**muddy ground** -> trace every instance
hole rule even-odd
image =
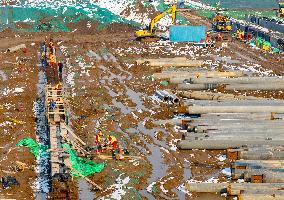
[[[91,191],[95,198],[103,197],[106,199],[111,198],[134,199],[223,199],[217,195],[204,195],[188,194],[184,192],[183,184],[189,179],[196,181],[226,181],[226,177],[221,173],[222,169],[229,167],[228,162],[219,158],[225,151],[207,151],[203,150],[181,151],[177,150],[175,144],[182,137],[179,129],[168,124],[157,126],[151,122],[162,119],[169,119],[174,117],[173,106],[160,102],[153,97],[156,90],[171,89],[175,92],[175,86],[170,85],[165,86],[158,80],[153,80],[151,75],[164,69],[150,67],[146,64],[136,65],[135,60],[141,58],[151,58],[185,56],[190,59],[201,59],[206,61],[205,68],[226,70],[230,69],[243,70],[251,74],[261,75],[268,74],[276,74],[281,75],[284,62],[282,55],[264,53],[257,49],[252,49],[245,44],[238,41],[229,42],[228,49],[214,48],[206,49],[186,43],[175,44],[164,41],[149,43],[142,43],[133,40],[133,29],[127,26],[114,24],[101,31],[85,30],[86,22],[76,24],[69,24],[79,29],[73,33],[43,33],[17,34],[7,31],[0,34],[0,52],[1,97],[3,109],[1,111],[1,134],[0,147],[1,155],[0,166],[1,170],[0,177],[10,175],[15,177],[21,185],[1,191],[2,198],[29,199],[34,199],[34,193],[36,176],[35,159],[26,147],[15,148],[16,143],[21,139],[28,136],[36,139],[33,105],[36,99],[38,75],[39,69],[36,65],[38,57],[37,53],[40,43],[46,36],[54,39],[58,55],[65,65],[63,78],[70,112],[72,128],[90,147],[94,146],[95,135],[101,130],[106,134],[111,133],[118,138],[120,146],[128,149],[132,158],[120,161],[108,160],[105,169],[100,173],[88,177],[105,189],[101,192]],[[8,46],[24,43],[28,46],[28,52],[4,53]],[[25,162],[30,167],[19,172],[15,168],[15,161]],[[10,123],[8,118],[14,118],[24,122],[24,124]],[[28,59],[21,65],[15,64],[18,58],[23,57]],[[101,158],[93,156],[93,161],[104,162]],[[278,93],[272,93],[273,97],[284,98]],[[16,88],[23,88],[18,92],[14,92]],[[96,23],[91,26],[96,28]]]

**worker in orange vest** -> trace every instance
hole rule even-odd
[[[95,143],[97,147],[96,153],[99,153],[97,154],[101,153],[102,148],[101,143],[102,138],[101,138],[103,135],[104,134],[100,131],[95,137]]]
[[[111,146],[112,144],[113,149],[116,149],[118,147],[118,143],[116,138],[114,136],[110,135],[108,135],[107,140],[108,138],[108,142]]]
[[[53,69],[55,62],[55,58],[53,54],[50,54],[49,58],[50,56],[50,65]]]
[[[50,53],[53,54],[54,44],[52,39],[50,39],[50,41],[48,45],[49,49],[50,49]]]

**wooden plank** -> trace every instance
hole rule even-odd
[[[69,126],[64,123],[61,123],[60,126],[65,128],[68,132],[70,134],[75,138],[83,145],[85,146],[87,144],[77,136]]]
[[[95,183],[85,176],[83,175],[78,171],[72,167],[71,163],[67,161],[66,163],[65,161],[65,165],[71,170],[77,173],[83,178],[91,184],[96,188],[100,190],[102,190],[102,189],[99,185]]]

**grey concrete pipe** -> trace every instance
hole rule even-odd
[[[255,193],[248,191],[248,193],[242,193],[238,195],[238,200],[284,200],[284,192],[282,191],[266,191],[266,193],[259,193],[259,191],[255,191]]]
[[[155,59],[157,60],[150,60],[149,63],[150,66],[159,67],[201,67],[203,65],[203,61],[201,60],[161,60]]]
[[[178,85],[177,89],[180,90],[212,90],[217,88],[220,86],[217,84],[178,84]]]
[[[170,82],[173,83],[181,83],[200,84],[233,84],[231,83],[238,84],[264,84],[262,83],[268,84],[272,84],[270,83],[277,84],[284,84],[284,80],[283,78],[273,77],[246,77],[228,78],[216,77],[210,78],[202,77],[198,78],[194,77],[187,77],[189,78],[184,78],[184,80],[183,81],[179,81],[183,79],[178,79],[174,78],[170,79]]]
[[[190,105],[209,106],[284,106],[284,101],[282,100],[270,100],[266,99],[248,100],[221,100],[215,101],[217,100],[197,100],[187,99],[189,100],[185,100],[183,104],[186,105]]]
[[[8,52],[13,52],[23,49],[27,48],[26,47],[26,45],[25,44],[21,44],[13,47],[8,48],[7,51]]]
[[[188,109],[188,113],[191,114],[195,114],[214,113],[263,113],[267,112],[272,113],[270,112],[279,113],[284,113],[284,106],[189,106]]]
[[[273,91],[284,90],[284,84],[282,83],[260,83],[258,84],[233,84],[227,85],[225,86],[225,90],[230,91],[235,91],[233,90],[242,91],[262,90],[269,91]]]
[[[279,140],[275,141],[271,140],[259,141],[248,141],[240,139],[235,139],[237,140],[191,140],[193,141],[188,140],[184,140],[178,141],[177,146],[180,149],[186,150],[197,149],[219,150],[222,150],[230,148],[234,148],[252,145],[264,145],[277,146],[282,145],[284,144],[284,140]]]
[[[240,71],[229,71],[225,72],[213,71],[200,71],[190,72],[179,71],[175,72],[171,72],[159,73],[154,73],[153,76],[156,79],[166,79],[175,78],[194,77],[239,77],[244,76],[244,72]]]
[[[246,168],[244,169],[231,169],[231,177],[233,180],[242,179],[244,178],[244,174],[247,172],[252,172],[256,174],[263,174],[264,172],[271,173],[284,173],[284,171],[283,167],[276,168],[272,167],[271,168],[267,167],[260,166],[260,165],[256,167],[257,166],[248,165],[246,166],[242,166]]]
[[[256,150],[254,151],[240,151],[239,154],[239,158],[242,159],[259,160],[284,160],[284,151],[260,151]]]
[[[240,195],[242,191],[249,191],[253,193],[253,191],[257,191],[256,192],[260,190],[267,192],[272,192],[276,190],[282,189],[283,187],[283,183],[238,183],[240,184],[236,183],[235,184],[231,183],[227,188],[227,191],[229,195]]]
[[[179,95],[186,98],[198,100],[235,100],[233,99],[240,100],[252,100],[263,99],[263,98],[251,96],[238,95],[228,94],[219,93],[196,91],[181,91]]]
[[[248,190],[255,191],[260,189],[263,190],[276,190],[280,189],[284,187],[284,183],[187,183],[186,182],[185,187],[189,192],[206,193],[216,193],[227,192],[225,191],[230,190],[232,191],[230,192],[236,195],[240,194],[240,191],[248,189]]]

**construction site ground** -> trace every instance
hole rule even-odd
[[[65,63],[63,79],[66,88],[72,127],[77,135],[91,147],[95,146],[95,135],[101,130],[105,133],[111,133],[117,137],[119,145],[128,149],[132,157],[121,161],[107,160],[105,170],[88,177],[103,188],[102,192],[94,191],[96,198],[104,197],[106,199],[120,196],[124,199],[154,198],[159,199],[222,199],[219,195],[205,194],[206,195],[188,194],[184,191],[183,185],[187,181],[226,181],[226,176],[221,171],[230,165],[223,159],[224,151],[211,151],[199,150],[181,151],[176,148],[176,142],[181,138],[181,134],[176,128],[168,124],[157,126],[153,122],[158,120],[174,118],[173,106],[159,101],[154,97],[155,90],[166,89],[175,90],[174,86],[162,84],[160,80],[153,80],[152,73],[161,72],[161,68],[151,67],[145,64],[137,65],[135,61],[142,58],[159,58],[184,56],[190,59],[199,59],[205,61],[204,68],[223,70],[243,70],[256,75],[283,75],[282,68],[284,61],[282,55],[265,53],[258,49],[253,49],[242,42],[234,40],[229,37],[228,48],[221,48],[221,43],[213,48],[201,48],[188,43],[172,43],[165,41],[146,43],[135,41],[133,35],[134,29],[125,25],[113,24],[100,31],[85,31],[87,22],[83,21],[70,27],[75,26],[77,31],[73,33],[13,33],[8,30],[0,33],[0,52],[1,99],[0,146],[0,177],[10,175],[15,177],[20,185],[4,190],[0,189],[0,197],[12,199],[33,199],[36,186],[36,160],[26,147],[16,148],[16,144],[24,137],[36,138],[35,125],[34,103],[37,97],[37,87],[39,67],[37,63],[39,58],[37,53],[41,42],[47,37],[53,39],[57,48],[57,56]],[[28,47],[26,52],[5,53],[7,48],[24,42]],[[279,98],[283,98],[283,93],[253,93],[253,95]],[[16,169],[16,161],[24,162],[28,166],[22,172]],[[91,158],[98,162],[106,162],[95,155]],[[23,64],[19,65],[16,61],[23,58]],[[192,20],[191,14],[186,15],[188,20]],[[12,119],[17,119],[23,123],[16,123]],[[96,23],[91,26],[96,28]]]

